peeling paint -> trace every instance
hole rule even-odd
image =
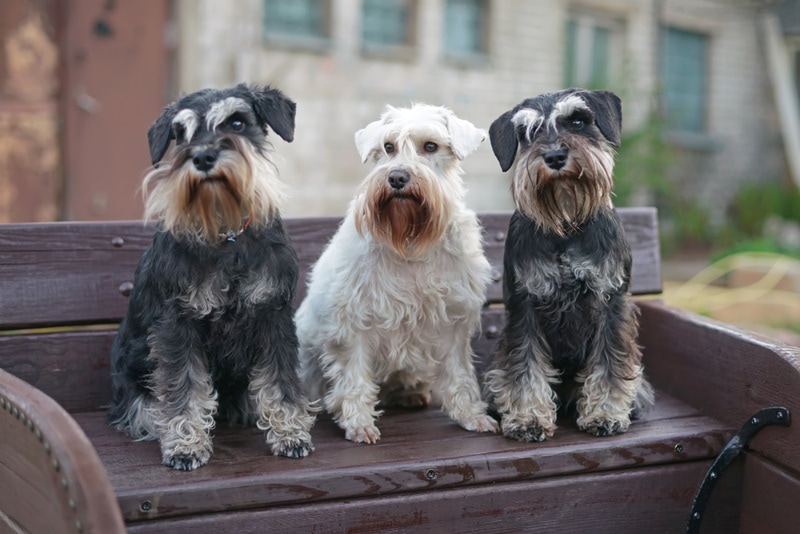
[[[35,11],[34,5],[29,5],[29,12],[21,18],[19,23],[0,33],[0,64],[4,66],[0,81],[0,223],[56,220],[59,215],[59,201],[61,190],[61,155],[59,143],[59,126],[57,96],[59,84],[58,73],[59,52],[53,38],[48,31],[43,13]]]
[[[0,224],[15,221],[51,221],[56,219],[58,214],[57,200],[60,192],[60,154],[57,135],[57,119],[54,114],[43,112],[12,112],[0,110]]]
[[[3,93],[27,101],[37,101],[50,98],[55,94],[58,86],[57,71],[59,57],[57,47],[47,32],[40,14],[32,13],[16,30],[5,38],[3,44],[7,70]]]

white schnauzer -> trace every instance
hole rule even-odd
[[[312,400],[321,398],[349,441],[375,443],[381,437],[375,419],[382,413],[377,406],[424,407],[431,403],[432,393],[446,414],[468,431],[496,432],[499,426],[486,413],[474,370],[470,338],[479,325],[490,268],[482,250],[481,229],[475,213],[465,207],[461,162],[486,139],[486,133],[446,108],[415,103],[411,108],[387,107],[381,118],[354,134],[363,163],[371,157],[376,165],[360,186],[342,224],[311,272],[307,296],[295,315],[300,343],[301,373]]]

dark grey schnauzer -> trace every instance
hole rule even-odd
[[[490,144],[504,172],[517,160],[511,187],[516,208],[510,222],[504,256],[504,293],[506,324],[492,363],[484,378],[484,392],[500,416],[504,436],[524,441],[540,441],[553,436],[560,398],[553,386],[568,380],[577,386],[577,409],[578,428],[600,437],[626,432],[632,417],[653,405],[653,390],[643,376],[640,350],[637,344],[637,310],[627,295],[631,266],[631,250],[611,201],[615,147],[619,146],[622,116],[620,99],[613,93],[572,88],[527,99],[495,120],[490,127]]]
[[[270,158],[269,128],[286,141],[293,140],[296,104],[277,90],[242,84],[223,90],[208,89],[191,94],[168,106],[147,132],[154,169],[144,178],[145,214],[159,221],[152,245],[146,250],[137,268],[127,314],[112,347],[113,400],[109,416],[110,423],[136,439],[159,439],[164,464],[179,470],[191,470],[208,462],[212,451],[212,433],[217,412],[229,421],[263,429],[273,454],[301,458],[313,450],[310,434],[314,419],[296,373],[298,349],[292,304],[298,275],[297,257],[280,220],[278,205],[284,194]],[[158,165],[173,139],[176,143],[169,160]]]

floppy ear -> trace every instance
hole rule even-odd
[[[511,119],[517,110],[513,109],[504,113],[493,122],[489,129],[489,135],[492,149],[504,173],[512,166],[516,156],[518,146],[518,142],[516,132],[516,128]]]
[[[172,127],[172,122],[176,114],[177,106],[173,103],[165,107],[162,113],[152,124],[148,129],[147,136],[152,163],[155,167],[160,162],[167,150],[171,141],[174,137]]]
[[[622,117],[621,100],[617,95],[611,92],[599,90],[583,92],[580,96],[584,98],[595,115],[595,122],[603,135],[613,146],[618,147],[620,143],[621,130],[622,126]]]
[[[253,98],[253,109],[261,126],[268,125],[276,133],[287,142],[292,142],[295,128],[296,103],[284,95],[280,90],[268,87],[249,86],[250,91]]]
[[[370,155],[380,144],[382,131],[384,125],[382,119],[370,123],[365,127],[355,133],[355,143],[363,164],[367,161]]]
[[[447,123],[450,136],[451,149],[456,157],[461,161],[474,152],[487,137],[486,131],[478,128],[468,121],[457,117],[451,112],[447,115]]]

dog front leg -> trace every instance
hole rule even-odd
[[[496,421],[487,414],[487,403],[482,400],[473,364],[473,355],[470,345],[469,330],[467,325],[459,325],[455,340],[446,341],[443,345],[453,347],[450,354],[446,354],[436,380],[436,390],[441,398],[443,412],[465,429],[469,431],[486,432],[497,432],[499,427]]]
[[[150,385],[157,400],[151,407],[159,437],[163,463],[175,469],[189,471],[206,464],[209,460],[213,449],[210,434],[215,425],[214,416],[217,409],[217,394],[213,385],[197,330],[188,320],[169,321],[149,337],[150,356],[156,363]]]
[[[345,432],[345,438],[351,441],[375,444],[380,438],[380,432],[375,424],[377,418],[381,413],[376,408],[380,389],[373,379],[368,348],[363,340],[357,340],[351,347],[340,346],[327,347],[322,356],[322,361],[325,377],[330,385],[324,399],[326,410],[333,415],[336,422]]]
[[[597,436],[608,436],[623,433],[629,428],[632,409],[636,407],[638,397],[643,392],[650,396],[644,403],[652,403],[652,393],[644,380],[640,349],[636,342],[637,327],[636,312],[631,302],[623,295],[616,295],[609,301],[608,306],[600,306],[599,319],[586,366],[576,377],[576,381],[582,384],[577,406],[578,416],[577,423],[580,429]]]
[[[249,387],[250,395],[254,399],[258,416],[257,427],[266,432],[266,442],[271,448],[273,454],[294,458],[303,458],[314,450],[311,438],[310,431],[315,421],[315,415],[308,402],[297,373],[298,345],[291,313],[280,310],[271,316],[261,315],[264,324],[268,324],[269,328],[261,328],[262,338],[256,341],[256,350],[262,350],[265,357],[255,365],[251,373]]]
[[[557,395],[551,386],[560,382],[559,373],[553,366],[549,347],[541,331],[533,309],[524,306],[511,314],[490,370],[485,374],[484,387],[487,397],[491,399],[501,417],[502,432],[506,437],[526,442],[539,442],[553,436],[556,429]]]

